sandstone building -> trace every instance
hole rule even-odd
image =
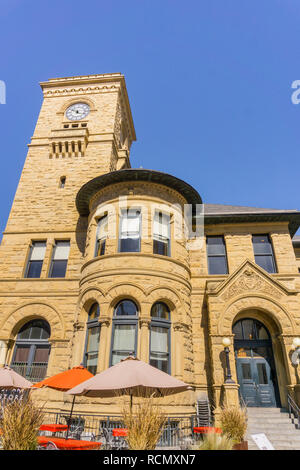
[[[293,340],[300,336],[300,241],[294,236],[300,224],[300,213],[296,210],[278,210],[247,207],[204,204],[204,236],[197,241],[191,231],[175,234],[183,226],[182,209],[187,203],[194,209],[193,226],[202,219],[194,210],[203,201],[196,190],[176,177],[156,171],[130,168],[130,148],[136,137],[124,77],[120,74],[95,75],[52,79],[41,84],[44,99],[0,248],[0,365],[7,364],[31,380],[36,381],[82,363],[94,373],[102,371],[131,353],[192,385],[192,390],[162,400],[168,415],[193,414],[199,396],[206,392],[215,408],[216,417],[222,402],[238,404],[240,396],[250,406],[286,406],[288,393],[298,401],[298,374],[291,360]],[[117,400],[82,399],[78,399],[78,409],[84,412],[96,411],[114,415],[119,412]],[[40,390],[34,395],[55,410],[65,409],[70,399],[59,392]],[[223,338],[230,338],[229,356],[232,378],[228,377]]]

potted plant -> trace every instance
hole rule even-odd
[[[245,408],[237,407],[223,407],[221,412],[220,421],[223,434],[230,438],[234,442],[233,450],[248,450],[248,442],[244,440],[246,434],[247,426],[247,414]]]

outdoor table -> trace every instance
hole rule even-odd
[[[40,446],[47,447],[48,442],[52,442],[56,445],[58,449],[63,450],[90,450],[99,448],[103,444],[100,442],[88,441],[82,440],[68,439],[55,437],[43,436],[38,436],[38,443]]]
[[[53,433],[67,431],[68,427],[68,425],[60,424],[44,424],[40,426],[39,430],[42,431],[49,431]]]
[[[194,427],[193,430],[194,433],[199,434],[215,433],[220,434],[222,433],[222,429],[221,428],[206,426],[202,426],[200,427]]]
[[[116,437],[126,437],[128,434],[128,429],[124,428],[114,428],[112,431],[113,436]]]

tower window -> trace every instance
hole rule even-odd
[[[65,277],[68,260],[70,247],[70,241],[56,241],[53,251],[52,259],[49,276],[51,278]]]
[[[65,186],[66,181],[66,177],[64,176],[60,178],[60,183],[59,187],[63,189]]]
[[[140,252],[140,244],[141,238],[140,234],[141,224],[141,214],[139,210],[131,209],[122,213],[120,221],[120,229],[119,252]]]
[[[101,256],[105,254],[105,250],[107,234],[108,226],[108,216],[106,215],[99,220],[97,230],[96,251],[95,256]]]
[[[256,264],[257,264],[271,274],[276,272],[276,267],[273,250],[271,241],[268,235],[252,235],[252,239],[254,254]]]
[[[46,250],[46,241],[42,241],[36,242],[38,241],[34,242],[33,241],[30,251],[30,253],[26,269],[25,276],[27,278],[39,278],[41,274],[42,267],[45,254]]]
[[[123,359],[131,354],[136,355],[137,340],[138,310],[136,305],[132,300],[127,299],[122,301],[116,306],[114,314],[112,336],[111,355],[111,359],[110,361],[111,365],[115,365]]]
[[[84,365],[92,374],[96,374],[97,372],[98,355],[100,334],[100,328],[99,319],[100,311],[99,304],[95,302],[92,306],[89,311],[87,325],[86,340],[85,344],[84,361]]]
[[[161,302],[157,302],[152,306],[151,313],[150,336],[150,365],[151,365],[167,373],[170,373],[170,328],[171,324],[170,319],[170,312],[167,306]]]
[[[206,238],[207,244],[208,271],[209,274],[228,274],[227,258],[225,244],[223,236],[209,236]]]
[[[160,212],[155,212],[154,216],[153,227],[153,253],[166,256],[170,256],[170,214],[164,214]]]

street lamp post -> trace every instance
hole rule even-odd
[[[229,354],[230,350],[229,349],[231,342],[230,338],[223,338],[222,343],[224,347],[225,356],[226,364],[226,370],[225,383],[235,383],[233,379],[232,378],[230,365]]]

